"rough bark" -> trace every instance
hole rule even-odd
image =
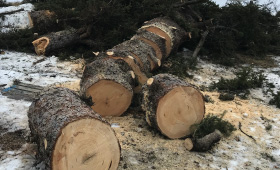
[[[153,31],[153,33],[157,34],[166,38],[167,40],[170,39],[169,42],[170,41],[166,48],[167,50],[166,56],[168,56],[169,55],[171,51],[176,51],[181,43],[186,39],[188,35],[184,29],[182,28],[177,24],[168,18],[160,17],[162,18],[156,18],[146,22],[145,23],[140,29],[144,29],[148,31],[152,32],[151,28],[159,29],[160,30],[165,34],[167,35],[167,37],[157,31]]]
[[[182,80],[175,76],[168,74],[160,74],[151,78],[147,82],[143,87],[143,95],[142,108],[146,113],[146,119],[149,125],[158,129],[161,133],[170,138],[181,138],[186,136],[192,133],[194,129],[191,129],[192,125],[200,123],[204,116],[205,110],[203,96],[196,87]],[[170,131],[167,129],[173,129]]]
[[[188,35],[182,28],[168,18],[157,18],[145,23],[144,26],[139,29],[136,35],[129,40],[115,46],[111,49],[107,50],[104,54],[101,55],[103,59],[89,64],[86,68],[81,83],[81,93],[84,98],[92,97],[91,101],[96,105],[91,106],[93,109],[106,107],[108,110],[95,110],[103,116],[113,115],[114,116],[119,116],[125,111],[130,104],[126,102],[125,107],[120,101],[118,106],[125,108],[117,111],[108,105],[112,105],[117,106],[118,100],[112,100],[109,93],[102,95],[106,99],[102,99],[103,103],[98,103],[94,100],[99,100],[94,89],[101,88],[99,91],[105,90],[101,86],[93,85],[102,80],[111,80],[109,81],[102,81],[104,87],[105,85],[111,81],[115,82],[124,87],[130,94],[123,92],[128,95],[132,97],[132,93],[131,88],[136,93],[141,91],[141,86],[145,84],[151,74],[151,71],[160,66],[162,61],[169,55],[172,50],[175,51]],[[119,61],[125,61],[120,65],[115,63],[112,59]],[[121,87],[116,87],[112,86],[111,87],[118,90],[121,95]],[[135,75],[135,80],[128,73],[128,71],[134,75]],[[121,68],[124,66],[128,66],[128,69]],[[106,102],[110,100],[110,104]],[[107,89],[108,92],[112,90]],[[111,112],[116,111],[115,114]]]
[[[138,30],[137,34],[131,38],[134,39],[138,39],[143,41],[147,44],[148,44],[153,47],[154,51],[156,52],[156,55],[157,59],[162,60],[162,59],[167,57],[166,45],[165,42],[166,42],[165,38],[154,33],[144,30]]]
[[[37,55],[46,55],[50,52],[55,50],[61,48],[71,45],[78,42],[80,39],[80,35],[78,34],[76,29],[72,28],[70,29],[51,33],[41,37],[41,38],[38,39],[33,41],[32,43],[35,48],[35,53],[36,51]]]
[[[185,147],[190,151],[197,151],[201,152],[208,151],[213,145],[214,144],[221,140],[222,134],[219,130],[215,130],[215,131],[201,138],[197,139],[193,139],[187,138],[185,141]]]
[[[80,93],[83,99],[88,99],[92,102],[92,106],[93,110],[97,111],[100,115],[105,116],[120,116],[129,106],[131,102],[133,94],[134,80],[133,72],[127,63],[120,59],[114,59],[110,58],[105,54],[99,54],[98,57],[101,58],[87,65],[84,71],[83,76],[81,80],[80,87]],[[98,83],[102,83],[105,87],[107,83],[112,83],[118,84],[118,87],[114,87],[113,84],[111,89],[107,89],[103,96],[92,95],[92,91],[98,91],[103,92],[103,86],[99,86],[95,87]],[[105,94],[109,95],[112,90],[112,94],[118,90],[120,91],[120,95],[122,95],[121,91],[125,90],[125,94],[122,96],[112,96],[108,98]],[[128,97],[126,98],[127,102],[120,101],[126,96]],[[121,89],[120,88],[120,86],[124,87]]]
[[[38,147],[37,159],[40,161],[44,161],[47,169],[60,169],[60,170],[72,168],[76,169],[85,168],[89,166],[94,169],[94,167],[105,168],[110,166],[113,169],[117,169],[120,158],[120,149],[119,144],[114,132],[110,127],[110,125],[81,100],[77,94],[70,90],[65,88],[52,88],[50,89],[45,89],[37,99],[33,101],[28,111],[29,125],[31,132],[31,136],[34,142],[36,142]],[[98,154],[102,154],[103,153],[110,153],[104,162],[104,165],[93,164],[96,159],[100,159]],[[83,121],[85,127],[78,126]],[[96,124],[86,124],[93,121]],[[94,153],[95,153],[95,157],[88,155]],[[98,150],[102,146],[102,151]],[[103,136],[99,137],[101,132]],[[87,142],[90,138],[91,142]],[[78,151],[74,153],[70,151]],[[70,137],[67,142],[67,137]],[[70,131],[66,130],[70,128]]]

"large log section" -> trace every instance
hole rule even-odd
[[[146,113],[146,119],[149,125],[156,128],[164,135],[172,139],[181,138],[191,134],[195,129],[193,125],[199,124],[202,120],[204,116],[205,112],[205,107],[204,103],[203,96],[196,87],[172,75],[168,74],[159,74],[149,79],[143,87],[143,99],[142,108]]]
[[[167,18],[157,18],[145,23],[144,26],[139,29],[136,35],[131,38],[131,40],[126,41],[114,47],[106,52],[107,57],[112,59],[125,61],[131,69],[135,75],[135,84],[140,84],[135,88],[132,83],[127,82],[127,84],[131,84],[131,88],[133,88],[135,92],[139,92],[141,88],[141,85],[145,84],[152,70],[153,70],[160,66],[162,62],[172,51],[176,51],[179,45],[190,35],[184,31],[181,27],[169,19]],[[93,109],[103,116],[107,116],[111,115],[116,116],[120,115],[127,109],[131,102],[130,98],[132,98],[132,93],[124,92],[124,88],[128,89],[123,83],[119,83],[118,80],[110,78],[106,78],[107,74],[111,77],[112,75],[117,76],[119,74],[112,71],[105,72],[105,69],[94,69],[93,66],[100,67],[96,64],[90,63],[86,68],[81,83],[81,95],[85,98],[89,98],[91,97],[94,104]],[[120,99],[123,95],[127,96],[124,102],[120,101]],[[101,98],[93,95],[97,92],[100,93]],[[111,84],[115,84],[110,87],[105,83]],[[94,108],[102,108],[102,111],[101,111]],[[111,95],[117,93],[119,97],[115,95]],[[94,77],[100,77],[98,80]],[[98,81],[90,81],[93,79]],[[103,54],[101,58],[103,59]]]
[[[43,91],[45,92],[40,95],[40,98],[35,100],[28,111],[29,125],[31,132],[31,136],[37,144],[38,148],[37,159],[45,162],[47,169],[60,170],[93,169],[117,169],[120,159],[120,147],[114,132],[111,128],[110,125],[97,114],[88,106],[80,100],[79,96],[70,90],[63,88],[54,88]]]
[[[116,60],[109,58],[103,53],[98,55],[100,59],[93,62],[87,65],[84,71],[83,76],[81,82],[81,86],[80,90],[82,98],[86,100],[91,106],[93,110],[99,113],[103,116],[111,115],[112,116],[120,116],[124,112],[125,112],[130,105],[133,95],[134,80],[135,76],[134,73],[124,60]]]

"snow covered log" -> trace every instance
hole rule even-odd
[[[71,45],[78,42],[80,40],[80,36],[77,30],[73,28],[70,28],[70,29],[57,32],[50,33],[40,38],[33,41],[32,43],[35,48],[35,51],[37,55],[46,55],[50,52],[55,50],[61,48]]]
[[[133,95],[133,91],[135,74],[134,73],[126,62],[122,60],[118,59],[114,59],[108,58],[104,53],[98,55],[99,59],[87,65],[86,65],[80,85],[80,92],[83,99],[87,100],[90,104],[93,110],[97,112],[102,116],[119,116],[126,111],[129,106],[130,106]]]
[[[181,138],[191,134],[194,130],[192,125],[199,124],[202,120],[204,116],[205,112],[205,106],[203,96],[198,89],[194,86],[172,75],[168,74],[160,74],[150,78],[147,82],[143,87],[143,97],[142,108],[146,113],[146,120],[150,126],[157,128],[162,134],[172,139]]]
[[[120,146],[114,132],[108,123],[97,114],[88,106],[84,102],[80,100],[79,96],[70,90],[65,88],[52,88],[44,91],[39,98],[34,101],[30,107],[28,112],[29,124],[32,139],[37,143],[38,149],[37,157],[39,161],[44,161],[47,169],[59,170],[78,169],[117,169],[120,159]]]

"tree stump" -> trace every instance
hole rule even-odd
[[[39,161],[44,161],[47,169],[61,170],[80,169],[117,169],[120,159],[120,146],[114,132],[108,123],[97,114],[88,106],[84,102],[80,100],[79,96],[70,90],[63,88],[46,89],[40,96],[40,97],[33,102],[28,111],[29,125],[31,132],[31,136],[36,143],[37,143],[38,149],[37,157]]]
[[[146,119],[149,125],[156,128],[164,135],[172,139],[181,138],[191,134],[195,130],[193,125],[199,124],[202,120],[204,116],[205,112],[205,106],[203,96],[198,89],[194,86],[180,79],[175,76],[168,74],[159,74],[149,79],[143,87],[143,97],[142,108],[146,113]]]
[[[124,60],[117,60],[106,57],[106,54],[98,54],[99,59],[87,65],[84,71],[83,76],[81,80],[80,87],[80,93],[83,99],[88,99],[92,104],[92,109],[97,112],[102,116],[119,116],[125,112],[130,105],[133,95],[134,80],[135,76],[134,73]]]

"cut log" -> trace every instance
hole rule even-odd
[[[131,68],[122,60],[117,60],[101,56],[108,56],[103,53],[98,55],[101,58],[87,65],[84,71],[82,79],[80,85],[81,86],[80,93],[82,98],[90,100],[93,105],[91,106],[93,110],[97,112],[102,116],[119,116],[125,112],[130,105],[133,96],[134,80],[133,76],[131,74]]]
[[[35,53],[36,51],[37,55],[46,55],[50,52],[55,50],[61,48],[71,45],[78,42],[80,39],[79,34],[78,34],[76,29],[72,28],[70,29],[57,32],[51,33],[33,41],[32,43],[35,48]]]
[[[201,152],[208,151],[213,145],[214,144],[221,140],[222,134],[219,130],[215,130],[215,131],[199,139],[195,139],[187,138],[184,142],[184,144],[187,150],[192,151],[199,151]]]
[[[49,10],[42,10],[38,11],[32,11],[28,13],[29,19],[30,27],[36,27],[36,30],[41,32],[43,31],[47,31],[54,27],[57,27],[57,23],[56,20],[57,18],[54,12],[50,12]]]
[[[143,29],[156,34],[165,38],[166,40],[166,56],[168,56],[169,55],[171,51],[176,51],[180,44],[186,39],[188,35],[183,28],[182,28],[177,24],[168,18],[162,18],[156,18],[149,21],[145,22],[144,26],[141,27],[140,30]]]
[[[81,100],[77,94],[66,88],[52,88],[44,91],[39,98],[34,101],[30,107],[28,112],[29,124],[32,139],[37,143],[38,148],[38,152],[36,156],[39,161],[43,161],[46,165],[46,169],[60,170],[81,169],[117,169],[120,159],[120,146],[114,132],[111,128],[110,125]]]
[[[141,86],[146,83],[152,71],[160,66],[162,62],[169,54],[172,50],[177,51],[173,48],[177,48],[188,34],[174,22],[167,18],[157,18],[146,23],[146,26],[139,29],[136,35],[129,40],[117,45],[103,53],[102,60],[89,64],[86,68],[81,83],[81,94],[83,98],[90,99],[90,103],[94,103],[92,108],[103,116],[119,116],[129,107],[133,95],[132,90],[136,93],[141,91]],[[121,64],[117,64],[112,60],[124,62]],[[127,69],[121,68],[124,66],[129,68]],[[131,75],[132,70],[135,76]]]
[[[155,76],[148,80],[147,84],[143,86],[143,97],[142,108],[146,113],[146,119],[149,125],[156,128],[164,135],[172,139],[181,138],[191,134],[193,132],[192,125],[199,124],[202,120],[204,116],[205,110],[205,106],[203,96],[198,89],[194,86],[176,77],[169,74],[160,74]]]
[[[161,36],[151,32],[144,30],[138,30],[137,34],[131,38],[134,39],[138,39],[143,41],[153,47],[153,48],[156,53],[157,59],[162,60],[162,58],[166,58],[166,46],[165,42],[166,42],[165,38]]]

